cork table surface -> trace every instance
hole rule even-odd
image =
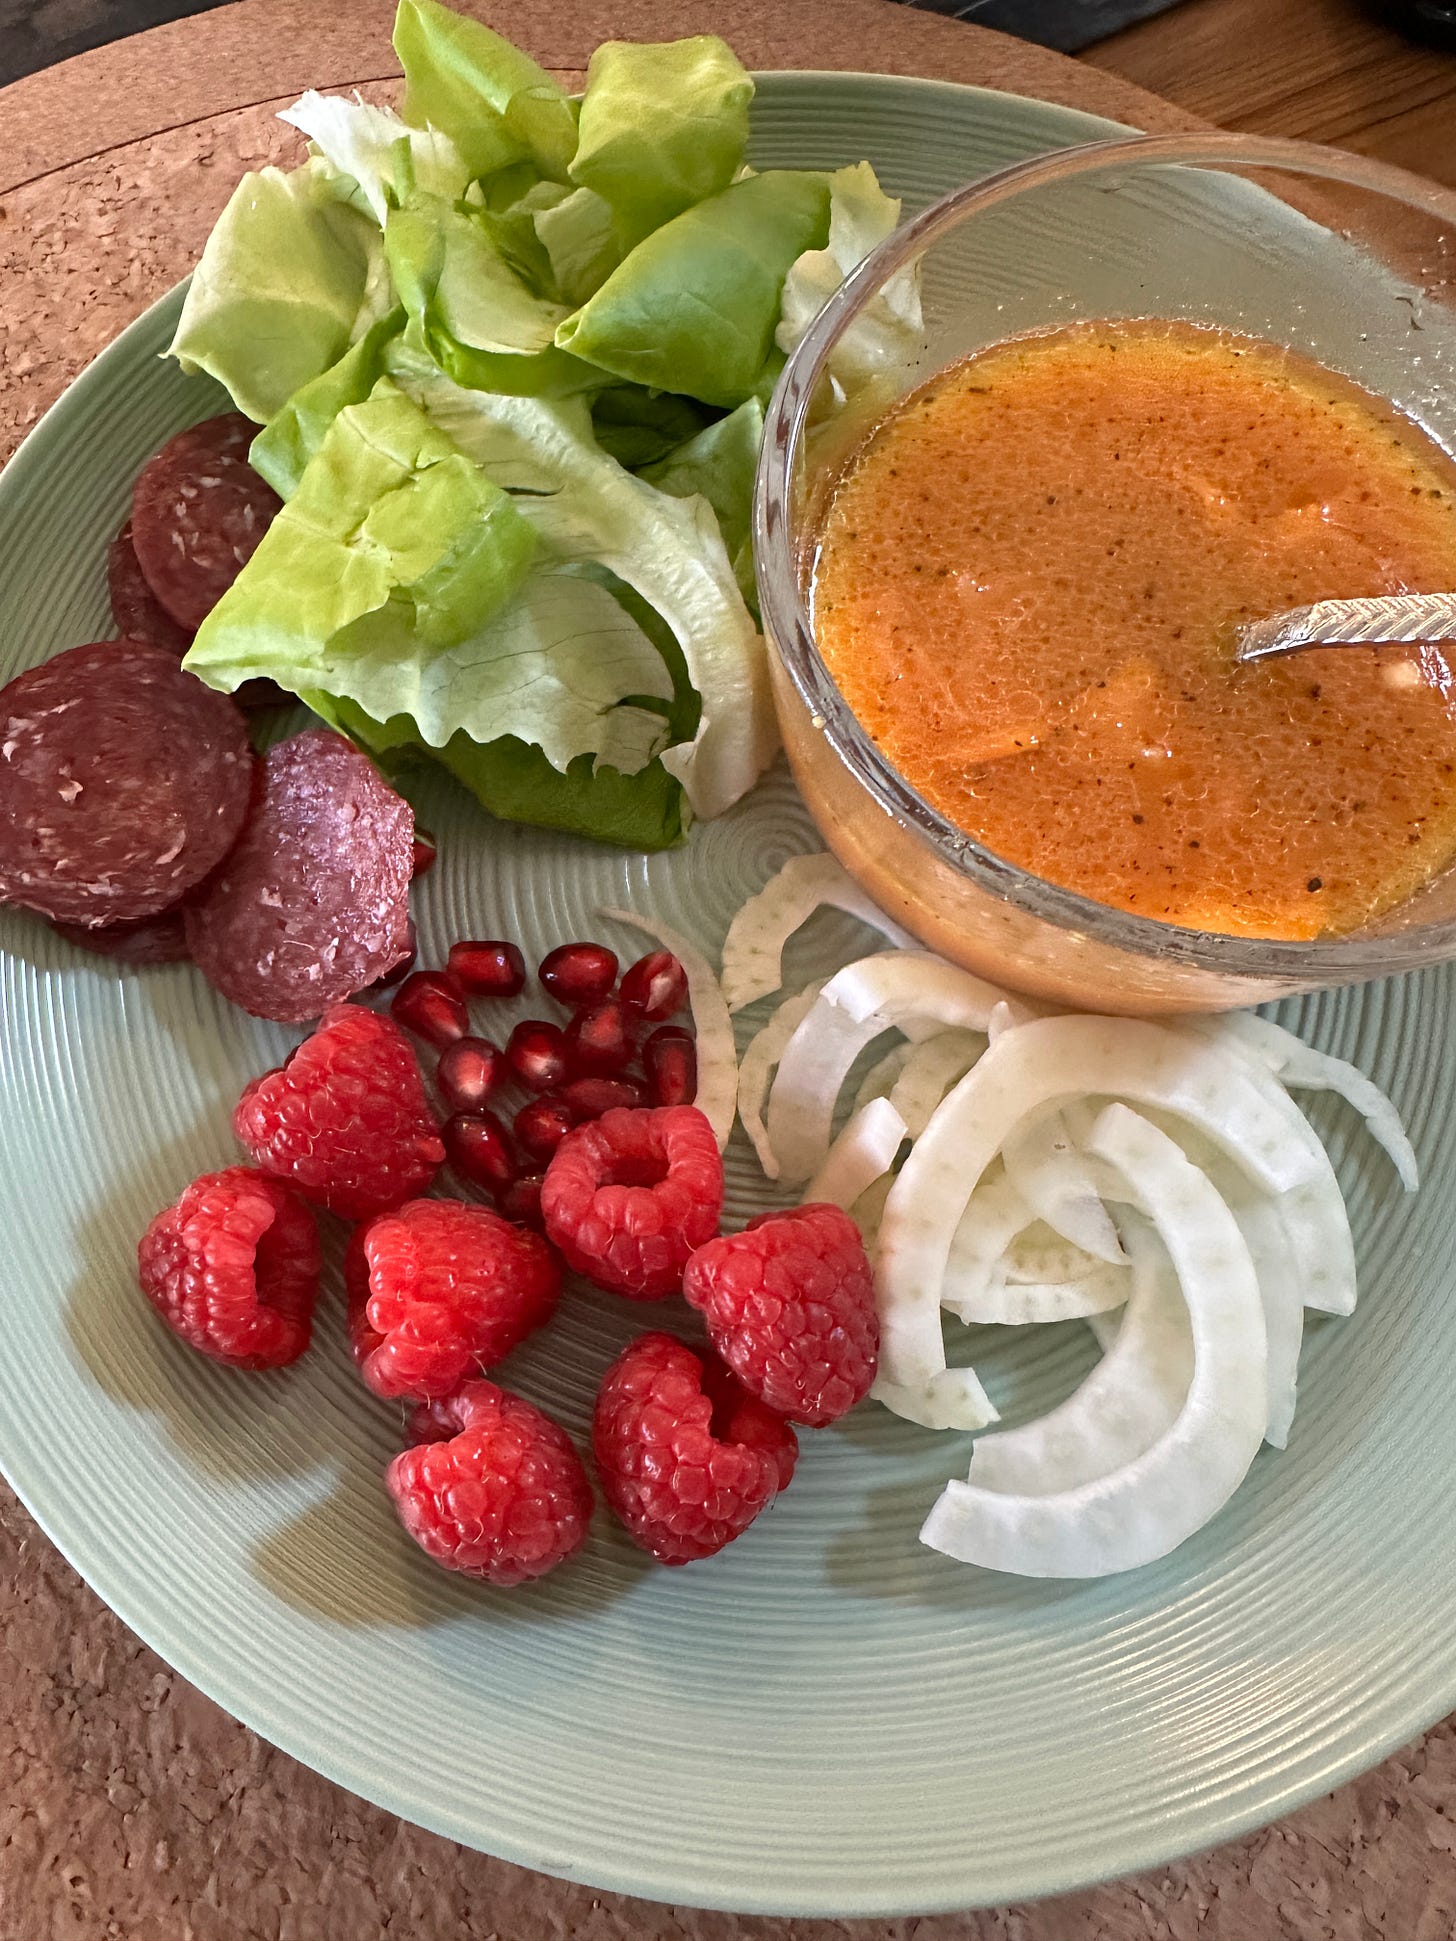
[[[1443,1941],[1456,1931],[1456,1737],[1449,1722],[1342,1791],[1235,1845],[1150,1875],[1041,1905],[892,1921],[778,1921],[664,1907],[555,1881],[452,1846],[355,1799],[266,1745],[177,1678],[95,1598],[0,1486],[0,1941],[368,1941],[402,1935],[413,1941],[687,1941],[1286,1941]],[[389,94],[391,0],[245,0],[69,61],[0,91],[0,459],[111,336],[185,272],[240,170],[291,157],[297,138],[272,113],[307,84]],[[750,67],[853,67],[929,75],[1042,96],[1156,130],[1190,126],[1194,117],[1117,74],[1117,67],[1169,88],[1180,21],[1191,56],[1186,102],[1224,119],[1381,150],[1381,119],[1398,129],[1399,159],[1453,180],[1456,138],[1425,140],[1424,108],[1449,103],[1456,63],[1411,50],[1358,19],[1348,0],[1204,0],[1104,44],[1093,67],[957,22],[868,0],[587,0],[570,7],[523,0],[511,6],[471,3],[566,78],[579,74],[594,43],[610,34],[649,39],[709,29],[727,34]],[[1283,86],[1278,51],[1311,50],[1330,106]],[[1242,44],[1274,15],[1274,52],[1250,68]],[[1238,75],[1259,73],[1262,92],[1241,91]],[[1380,88],[1397,96],[1383,118]]]

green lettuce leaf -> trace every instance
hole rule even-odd
[[[332,195],[316,171],[306,168],[287,173],[271,167],[243,177],[213,229],[192,278],[169,352],[188,374],[207,373],[225,385],[238,409],[262,424],[272,418],[298,389],[335,365],[351,343],[380,253],[378,233],[369,219]]]
[[[692,400],[673,393],[650,391],[641,386],[614,384],[595,395],[591,403],[593,429],[600,448],[631,471],[666,457],[674,449],[693,438],[709,420],[711,414]]]
[[[327,721],[359,743],[392,775],[406,775],[424,759],[442,764],[493,816],[650,852],[674,846],[683,840],[690,819],[681,787],[656,759],[631,776],[595,762],[590,753],[576,757],[564,772],[553,767],[539,748],[510,735],[483,745],[457,734],[443,749],[430,749],[421,741],[415,722],[402,716],[380,725],[352,704],[312,693],[301,697]]]
[[[377,321],[332,367],[298,389],[253,441],[249,455],[250,463],[284,500],[292,498],[306,469],[341,409],[367,400],[385,371],[385,349],[404,328],[405,312],[399,306]]]
[[[493,216],[416,191],[403,205],[389,211],[384,232],[386,258],[401,301],[433,361],[459,384],[476,389],[557,395],[594,388],[606,382],[603,374],[555,346],[555,333],[566,309],[538,295],[507,259],[490,227]]]
[[[748,109],[754,82],[725,42],[711,35],[646,45],[611,40],[599,46],[590,58],[570,179],[595,192],[611,207],[623,252],[683,211],[728,187],[742,163],[748,135]]]
[[[410,186],[453,200],[463,195],[471,179],[470,169],[448,138],[436,130],[414,130],[390,110],[357,100],[309,91],[277,117],[302,131],[332,169],[344,178],[350,201],[383,227],[389,206]]]
[[[827,239],[830,196],[826,177],[812,172],[770,171],[744,179],[679,215],[641,242],[587,303],[560,324],[554,338],[558,345],[622,378],[732,408],[756,393],[773,350],[786,274],[803,252],[822,247]]]
[[[830,177],[830,212],[827,245],[807,252],[794,263],[785,281],[776,341],[782,352],[790,353],[847,274],[894,231],[900,217],[900,201],[885,195],[869,162],[837,170]],[[889,280],[844,334],[829,358],[829,372],[846,393],[886,371],[900,369],[914,358],[924,339],[917,266],[908,267]]]
[[[660,490],[681,498],[699,495],[712,507],[743,598],[755,616],[758,608],[751,539],[752,489],[764,428],[764,409],[755,397],[702,430],[655,463],[644,466],[641,476]]]
[[[584,400],[551,401],[470,391],[455,385],[423,360],[398,355],[394,366],[397,380],[430,416],[495,482],[518,495],[514,502],[550,557],[603,569],[634,591],[671,631],[701,705],[693,738],[668,748],[661,757],[668,772],[682,781],[695,814],[711,818],[744,795],[773,756],[776,738],[763,645],[740,593],[712,509],[701,497],[675,498],[627,472],[596,445]],[[641,687],[640,694],[663,694],[672,687]]]
[[[543,202],[532,215],[536,234],[548,257],[556,294],[566,303],[578,306],[595,294],[621,260],[622,252],[615,232],[611,207],[598,193],[585,187]]]
[[[473,177],[484,177],[514,163],[530,160],[543,175],[564,181],[577,144],[576,105],[535,61],[482,23],[427,0],[399,0],[392,39],[405,74],[404,119],[415,127],[436,129],[450,139],[464,158]]]

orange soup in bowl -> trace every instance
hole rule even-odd
[[[1181,324],[1093,323],[1004,343],[947,369],[899,403],[865,440],[839,477],[824,518],[812,584],[814,635],[828,669],[862,726],[915,790],[975,840],[1030,872],[1120,909],[1206,931],[1297,940],[1351,931],[1410,895],[1456,855],[1456,648],[1327,648],[1242,666],[1233,659],[1237,623],[1318,599],[1456,588],[1456,464],[1410,420],[1347,381],[1261,341]]]

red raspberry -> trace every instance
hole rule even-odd
[[[596,1400],[592,1446],[605,1497],[636,1543],[666,1565],[681,1564],[711,1555],[741,1534],[793,1476],[798,1446],[792,1429],[742,1389],[730,1373],[668,1334],[654,1331],[634,1340],[607,1372]]]
[[[444,1149],[411,1046],[397,1025],[384,1016],[348,1002],[329,1006],[312,1035],[301,1043],[282,1066],[249,1084],[233,1114],[233,1132],[262,1170],[293,1185],[298,1191],[346,1218],[363,1219],[424,1192],[444,1159]]]
[[[601,1286],[639,1300],[658,1300],[678,1290],[689,1255],[716,1233],[725,1190],[721,1157],[707,1119],[692,1106],[663,1110],[617,1108],[567,1133],[550,1160],[541,1192],[546,1232],[571,1266]]]
[[[220,1363],[251,1370],[281,1367],[297,1359],[308,1346],[321,1272],[320,1244],[312,1214],[287,1188],[249,1168],[233,1167],[196,1179],[174,1204],[154,1217],[138,1246],[138,1277],[143,1292],[166,1324],[194,1348]]]
[[[455,1200],[415,1200],[356,1229],[346,1254],[345,1271],[352,1345],[366,1384],[380,1397],[436,1398],[449,1395],[468,1375],[503,1358],[553,1313],[560,1289],[560,1266],[544,1240],[484,1208]]]
[[[693,1255],[684,1274],[683,1290],[688,1302],[703,1313],[713,1345],[748,1391],[778,1414],[808,1427],[822,1427],[844,1414],[865,1396],[876,1373],[879,1333],[871,1270],[856,1223],[836,1205],[810,1204],[786,1212],[759,1216],[741,1233],[712,1240]]]
[[[422,1440],[391,1461],[385,1479],[405,1529],[430,1557],[447,1568],[506,1587],[541,1576],[583,1547],[593,1507],[592,1491],[579,1456],[564,1431],[530,1403],[483,1379],[466,1383],[455,1395],[414,1412],[410,1431]]]

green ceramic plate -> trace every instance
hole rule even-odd
[[[1264,1453],[1229,1510],[1164,1564],[1106,1583],[1037,1585],[961,1569],[919,1547],[916,1527],[943,1479],[966,1464],[964,1438],[927,1435],[870,1407],[806,1441],[799,1477],[781,1504],[717,1560],[679,1572],[650,1567],[602,1518],[584,1558],[541,1586],[502,1594],[451,1580],[415,1554],[397,1530],[379,1480],[399,1423],[357,1383],[333,1308],[306,1362],[282,1376],[242,1377],[214,1369],[163,1334],[132,1285],[133,1245],[146,1220],[192,1176],[231,1159],[228,1112],[246,1078],[278,1060],[290,1036],[228,1007],[187,967],[120,973],[15,913],[4,919],[0,1148],[8,1238],[6,1353],[0,1359],[0,1464],[47,1531],[103,1597],[186,1678],[275,1743],[360,1794],[455,1839],[535,1868],[677,1902],[803,1914],[891,1914],[1045,1895],[1164,1861],[1270,1819],[1367,1766],[1456,1703],[1450,1476],[1456,1466],[1450,1262],[1456,1241],[1456,1145],[1439,1134],[1456,1087],[1450,977],[1436,974],[1288,1006],[1289,1022],[1373,1072],[1405,1110],[1428,1180],[1408,1202],[1341,1107],[1322,1118],[1354,1210],[1363,1279],[1358,1315],[1309,1329],[1300,1412],[1287,1454]],[[158,358],[178,307],[174,296],[141,319],[71,388],[0,481],[0,677],[105,630],[104,553],[140,462],[167,434],[217,405]],[[489,824],[443,782],[418,805],[441,839],[440,863],[418,891],[424,961],[459,934],[515,934],[529,952],[598,929],[598,905],[632,903],[717,946],[734,909],[789,853],[817,845],[802,806],[781,776],[677,854],[646,859]],[[755,122],[758,163],[832,165],[866,156],[912,204],[1026,153],[1111,131],[1085,116],[1004,95],[871,77],[783,74],[763,82]],[[548,1337],[512,1360],[507,1378],[582,1434],[599,1372],[644,1316],[579,1290]],[[1087,1336],[1069,1326],[1022,1345],[989,1332],[973,1348],[1010,1420],[1058,1400],[1092,1359]],[[824,922],[790,967],[807,977],[864,941],[853,925]],[[762,1202],[756,1170],[736,1145],[730,1157],[732,1215]]]

